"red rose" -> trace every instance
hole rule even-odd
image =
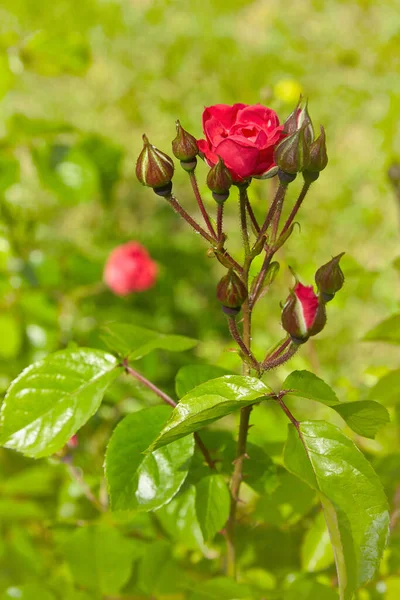
[[[107,261],[104,272],[104,280],[107,285],[115,294],[123,296],[133,292],[138,292],[146,290],[155,284],[157,273],[157,266],[153,261],[144,247],[140,244],[136,242],[129,242],[114,249],[111,253]]]
[[[210,167],[216,164],[220,156],[230,171],[235,182],[254,176],[261,176],[275,166],[273,158],[274,148],[284,136],[277,114],[272,110],[260,104],[253,105],[237,104],[232,106],[220,104],[205,108],[203,115],[203,128],[206,139],[198,141],[198,147]]]

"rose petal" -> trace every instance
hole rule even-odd
[[[246,106],[238,112],[236,120],[237,123],[245,124],[249,123],[256,124],[266,131],[276,128],[279,124],[279,119],[276,113],[271,109],[260,104]]]
[[[243,138],[235,139],[227,138],[215,149],[215,153],[219,155],[224,160],[225,164],[232,174],[234,181],[236,181],[250,177],[255,173],[258,161],[259,151],[254,145],[249,145]]]
[[[224,104],[218,104],[208,107],[206,107],[203,113],[203,130],[206,135],[206,123],[209,119],[213,118],[220,122],[223,127],[228,131],[234,125],[238,111],[245,107],[245,104],[238,103],[231,106]]]
[[[315,293],[312,286],[306,286],[298,282],[297,282],[293,290],[301,306],[303,318],[305,323],[308,331],[310,329],[315,319],[318,308],[318,298]]]

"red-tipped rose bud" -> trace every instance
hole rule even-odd
[[[282,323],[283,327],[290,335],[294,343],[299,344],[305,343],[309,337],[315,335],[321,331],[326,323],[326,315],[324,303],[320,302],[313,289],[312,286],[305,286],[297,281],[286,302],[283,308],[282,315]]]
[[[230,171],[226,167],[221,157],[219,157],[218,161],[210,170],[207,176],[207,185],[212,192],[213,197],[217,203],[223,203],[228,197],[230,188],[232,185],[232,177]]]
[[[318,269],[315,275],[315,281],[318,287],[321,296],[324,302],[329,302],[342,287],[344,283],[344,275],[339,264],[340,260],[344,254],[343,252],[332,259]]]
[[[286,135],[291,135],[304,126],[305,134],[304,132],[305,139],[308,144],[312,143],[314,139],[314,131],[312,122],[310,116],[308,112],[308,101],[306,101],[304,107],[301,107],[302,101],[302,97],[301,95],[296,107],[289,116],[284,123],[284,128],[283,130]]]
[[[167,195],[171,192],[172,186],[171,182],[174,172],[174,164],[172,159],[167,155],[158,149],[150,143],[145,134],[143,136],[144,147],[138,158],[136,166],[136,175],[138,179],[143,185],[151,187],[161,195]]]
[[[275,148],[274,159],[280,170],[289,175],[294,175],[298,172],[302,171],[308,167],[309,157],[309,145],[305,138],[305,124],[302,128],[286,138]],[[285,182],[281,180],[283,184]]]
[[[196,157],[199,152],[196,139],[192,135],[182,128],[182,127],[178,119],[176,122],[177,134],[176,138],[172,141],[172,150],[175,157],[181,161],[182,168],[188,172],[193,171],[197,163],[197,159]]]
[[[227,274],[219,281],[217,288],[217,298],[221,303],[223,312],[228,315],[236,315],[247,298],[247,291],[245,286],[239,277],[233,270],[229,270]]]

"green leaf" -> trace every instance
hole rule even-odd
[[[54,490],[54,486],[55,480],[59,475],[61,471],[57,467],[59,465],[38,465],[18,472],[8,477],[4,481],[0,481],[0,490],[2,495],[13,496],[11,495],[24,496],[46,496],[51,494]]]
[[[10,314],[2,314],[0,317],[0,337],[1,341],[0,348],[0,360],[7,360],[16,358],[18,356],[22,343],[22,334],[19,322]]]
[[[192,436],[178,440],[169,446],[146,455],[142,454],[160,432],[172,410],[166,406],[161,405],[145,409],[129,415],[122,420],[113,432],[106,454],[105,467],[111,501],[112,510],[153,510],[160,507],[171,500],[178,491],[186,478],[194,450],[194,441]]]
[[[195,592],[189,596],[189,600],[252,600],[254,595],[250,587],[244,584],[237,583],[232,579],[225,577],[217,577],[204,582],[198,588]]]
[[[198,344],[197,340],[179,335],[168,335],[149,330],[138,326],[120,323],[111,323],[106,325],[102,328],[103,334],[101,338],[111,350],[116,352],[123,357],[129,357],[130,360],[137,360],[158,349],[176,352],[181,352],[192,348]]]
[[[196,486],[196,513],[205,541],[209,541],[213,539],[216,533],[221,530],[226,523],[229,516],[230,504],[230,494],[222,475],[210,475],[200,480]]]
[[[336,591],[314,580],[305,580],[301,579],[294,582],[286,592],[283,597],[283,600],[339,600]]]
[[[302,544],[301,551],[301,558],[302,570],[310,572],[315,572],[326,569],[334,562],[334,556],[325,518],[323,512],[319,512],[313,523],[307,531]]]
[[[169,535],[175,541],[184,543],[185,547],[196,549],[204,549],[204,541],[201,529],[196,514],[196,488],[192,485],[174,497],[172,501],[157,511],[157,517],[161,523],[162,527]]]
[[[138,579],[140,589],[147,594],[151,595],[160,594],[171,594],[176,593],[180,586],[184,575],[181,568],[173,561],[172,555],[173,551],[170,543],[164,540],[160,540],[149,545],[139,566]]]
[[[389,524],[389,517],[387,501],[379,479],[369,463],[356,446],[336,427],[323,421],[308,421],[299,424],[299,434],[293,425],[289,425],[289,436],[285,447],[284,460],[288,469],[319,492],[335,554],[341,600],[350,600],[356,588],[370,580],[377,570],[387,539]]]
[[[380,323],[366,334],[364,338],[365,341],[376,341],[387,342],[393,344],[400,344],[400,314],[395,314]]]
[[[386,405],[394,405],[400,403],[400,369],[396,369],[385,374],[374,386],[370,388],[368,395],[368,399],[379,399],[379,401]]]
[[[37,458],[49,455],[59,450],[88,420],[97,410],[107,388],[122,370],[117,367],[117,359],[101,350],[83,349],[61,350],[30,366],[11,384],[0,411],[0,445],[20,451],[28,456]]]
[[[219,419],[241,408],[262,400],[271,390],[266,385],[256,378],[236,375],[227,375],[206,382],[196,387],[183,397],[173,411],[169,420],[159,436],[150,447],[149,452],[168,444],[175,440],[194,432]]]
[[[229,374],[227,370],[217,366],[211,365],[185,365],[177,373],[175,381],[175,387],[178,398],[181,398],[194,388],[203,383],[221,376]]]
[[[370,438],[374,438],[378,430],[384,425],[390,422],[390,417],[388,412],[385,407],[378,403],[373,401],[360,401],[345,403],[341,403],[332,389],[321,379],[312,373],[307,371],[294,371],[288,377],[283,384],[283,388],[291,391],[286,395],[293,395],[311,399],[333,408],[345,421],[351,429],[360,435]]]
[[[104,594],[116,594],[129,579],[135,550],[133,541],[126,539],[117,529],[104,525],[95,525],[91,525],[77,529],[63,544],[62,551],[70,567],[75,583]]]
[[[243,473],[246,483],[261,495],[272,493],[279,485],[279,479],[277,473],[277,469],[275,464],[269,455],[265,452],[263,448],[251,443],[247,443],[246,451],[248,458],[243,465]]]

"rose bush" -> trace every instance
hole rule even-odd
[[[279,124],[279,118],[273,110],[260,104],[248,105],[237,103],[232,106],[221,104],[208,107],[203,111],[203,129],[206,139],[198,140],[198,147],[209,166],[215,165],[221,156],[232,175],[233,181],[237,183],[251,177],[263,175],[275,166],[273,155],[275,147],[283,137],[283,126]]]
[[[104,272],[104,282],[115,294],[123,296],[133,292],[139,292],[144,291],[153,286],[156,280],[157,272],[157,265],[150,257],[147,251],[142,245],[137,242],[132,241],[117,247],[111,253],[107,261]]]

